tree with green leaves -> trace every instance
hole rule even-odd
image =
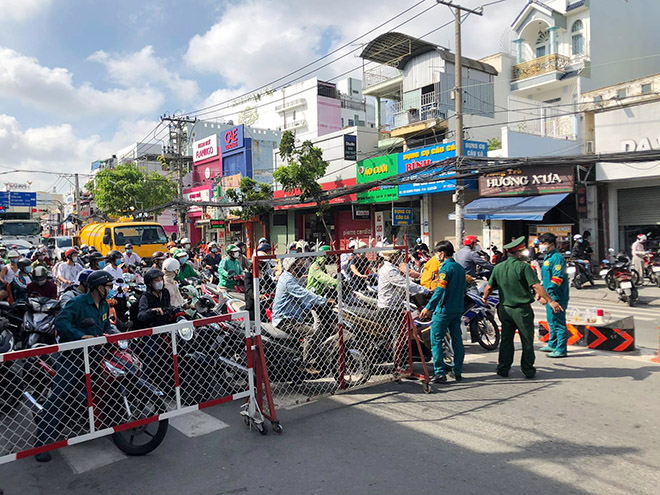
[[[228,189],[226,192],[227,199],[233,202],[242,203],[247,203],[257,201],[268,201],[273,199],[273,192],[270,184],[263,183],[259,183],[251,178],[247,177],[243,177],[240,182],[239,189]],[[247,220],[256,216],[269,212],[271,208],[267,206],[251,205],[245,205],[238,209],[231,210],[232,214],[236,215],[245,220]]]
[[[95,201],[98,207],[105,215],[114,216],[129,215],[136,211],[143,211],[161,205],[174,199],[177,194],[177,184],[173,180],[156,172],[148,173],[131,161],[112,168],[105,168],[96,174],[95,179],[86,184],[86,189],[93,193]]]
[[[322,149],[313,146],[311,140],[304,141],[300,147],[296,147],[295,140],[295,134],[291,131],[285,131],[282,136],[278,155],[288,164],[279,168],[273,172],[274,180],[280,184],[285,192],[297,194],[302,204],[312,201],[316,204],[318,210],[316,214],[321,220],[325,228],[330,244],[334,241],[325,219],[325,214],[329,208],[329,203],[321,199],[323,189],[318,181],[325,176],[329,163],[323,159]]]
[[[488,151],[492,151],[501,149],[502,147],[502,142],[500,138],[496,137],[487,140],[488,146]]]

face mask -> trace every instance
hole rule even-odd
[[[155,290],[158,291],[162,290],[164,285],[164,282],[162,281],[158,281],[160,282],[155,282],[153,285]]]
[[[238,258],[239,253],[235,252],[232,252],[231,255],[232,258]]]
[[[106,264],[105,260],[102,260],[98,262],[98,265],[100,269],[104,268]]]
[[[189,257],[185,256],[179,259],[181,265],[185,264],[188,260],[188,258]]]
[[[544,244],[540,244],[539,247],[539,251],[542,253],[547,253],[549,251],[549,247],[548,246]]]
[[[72,259],[72,262],[76,263],[78,259],[78,257],[76,256],[72,256],[71,261]]]
[[[184,249],[188,250],[189,248],[190,250],[191,245],[189,244],[185,244],[184,247]]]
[[[27,266],[25,269],[26,274],[27,273],[31,273],[32,272],[32,268],[31,266]]]
[[[217,253],[218,250],[216,248],[212,248],[211,251],[213,253]]]
[[[85,247],[83,250],[83,253],[87,253],[88,251],[87,247],[86,249]]]
[[[116,292],[114,288],[107,291],[106,299],[107,298],[113,298],[115,296]]]
[[[121,259],[117,259],[115,262],[116,267],[117,266],[121,265],[122,261]]]
[[[10,258],[9,261],[11,264],[15,264],[17,263],[17,259],[15,258]]]

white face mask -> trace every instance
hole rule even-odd
[[[549,246],[545,244],[540,244],[539,247],[539,252],[542,253],[547,253],[549,250]]]
[[[77,256],[72,256],[72,258],[71,258],[74,263],[77,262],[78,258]]]
[[[155,282],[153,285],[155,290],[159,291],[163,289],[164,283],[163,281],[158,281],[160,282]]]

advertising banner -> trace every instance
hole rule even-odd
[[[392,226],[412,225],[413,217],[413,208],[392,208]]]
[[[228,130],[221,133],[221,151],[223,155],[228,152],[234,151],[244,147],[244,125],[242,124],[238,126]]]
[[[218,156],[217,135],[212,135],[197,141],[193,142],[193,163],[199,162]]]
[[[479,180],[479,189],[481,197],[510,196],[520,196],[565,193],[571,193],[574,189],[574,174],[573,165],[552,167],[521,169],[513,169],[481,176]]]
[[[356,164],[357,170],[356,176],[358,184],[368,183],[377,180],[397,175],[398,173],[398,154],[391,154],[381,157],[362,160]],[[394,201],[398,200],[398,186],[379,186],[367,191],[358,193],[357,198],[359,203],[368,203]]]

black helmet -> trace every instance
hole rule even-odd
[[[113,250],[109,251],[106,257],[109,261],[113,262],[117,259],[121,259],[123,258],[123,254],[117,250]]]
[[[24,258],[20,258],[17,263],[18,267],[20,270],[24,270],[26,267],[31,266],[32,262],[28,258],[22,257]]]
[[[106,271],[98,270],[90,274],[87,279],[87,285],[91,291],[101,285],[105,285],[114,281],[113,275]]]
[[[89,262],[90,264],[96,262],[98,262],[105,259],[105,255],[104,257],[100,252],[94,252],[89,255]]]
[[[144,275],[144,283],[149,287],[153,286],[152,285],[153,280],[160,277],[164,277],[164,273],[160,270],[156,268],[150,268]]]
[[[166,259],[166,258],[165,254],[161,251],[157,251],[152,254],[152,260],[162,260]]]

